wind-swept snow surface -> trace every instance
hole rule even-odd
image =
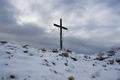
[[[18,45],[14,43],[10,43],[3,41],[5,42],[0,42],[0,80],[120,80],[120,51],[119,49],[111,51],[104,52],[104,54],[100,55],[94,55],[92,56],[79,54],[64,52],[57,52],[45,51],[33,48],[27,45]],[[110,55],[111,54],[113,55]]]

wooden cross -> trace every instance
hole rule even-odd
[[[62,29],[68,30],[68,28],[62,26],[62,19],[60,19],[60,25],[56,24],[53,25],[60,28],[60,50],[64,49],[63,48],[63,42],[62,33]]]

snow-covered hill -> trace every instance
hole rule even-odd
[[[66,52],[56,52],[46,51],[38,49],[33,48],[27,45],[18,45],[14,43],[10,43],[3,41],[1,42],[0,43],[0,80],[120,80],[120,49],[115,49],[95,55],[90,56],[88,55],[78,54]]]

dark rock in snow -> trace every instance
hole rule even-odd
[[[67,49],[66,52],[71,53],[73,52],[69,49]]]
[[[92,76],[92,78],[97,78],[94,76]]]
[[[12,58],[14,55],[11,55]]]
[[[116,62],[120,64],[120,59],[116,59]]]
[[[21,47],[28,49],[28,46],[30,45],[24,45]]]
[[[22,51],[25,53],[28,53],[27,49],[26,51]]]
[[[72,76],[68,77],[68,80],[74,80],[76,79]]]
[[[6,52],[7,54],[11,54],[11,52]]]
[[[44,61],[48,63],[48,62],[45,58]]]
[[[12,79],[15,79],[16,78],[15,75],[10,75],[11,80]]]
[[[6,64],[3,64],[7,66],[8,66],[7,62]]]
[[[94,63],[93,66],[96,66]]]
[[[56,65],[54,64],[56,63],[52,62],[53,65]]]
[[[48,51],[44,48],[40,50],[43,52],[45,52]]]
[[[114,64],[114,60],[108,60],[111,65]]]
[[[33,56],[33,54],[28,54],[31,56]]]
[[[0,41],[0,43],[5,44],[9,42],[6,41]]]
[[[73,57],[70,58],[74,61],[77,61],[77,59]]]
[[[64,63],[66,67],[67,65],[68,67],[68,63]]]
[[[60,56],[65,57],[69,57],[69,54],[67,53],[61,53],[63,54],[59,54]]]
[[[104,67],[106,67],[106,65],[101,65]]]
[[[115,55],[115,51],[111,50],[106,52],[109,53],[106,55],[111,56]]]
[[[97,58],[93,59],[96,60],[102,61],[106,59],[107,58],[101,57]]]
[[[53,53],[57,53],[60,52],[56,49],[53,49],[52,51]]]

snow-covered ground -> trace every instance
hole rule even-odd
[[[110,52],[111,51],[104,52],[99,55],[94,55],[90,56],[88,55],[71,53],[63,52],[54,53],[50,51],[43,51],[39,49],[36,49],[26,45],[18,45],[14,43],[12,43],[0,42],[0,80],[120,80],[120,61],[119,63],[120,57],[120,49],[116,49]],[[111,54],[113,55],[110,55]]]

